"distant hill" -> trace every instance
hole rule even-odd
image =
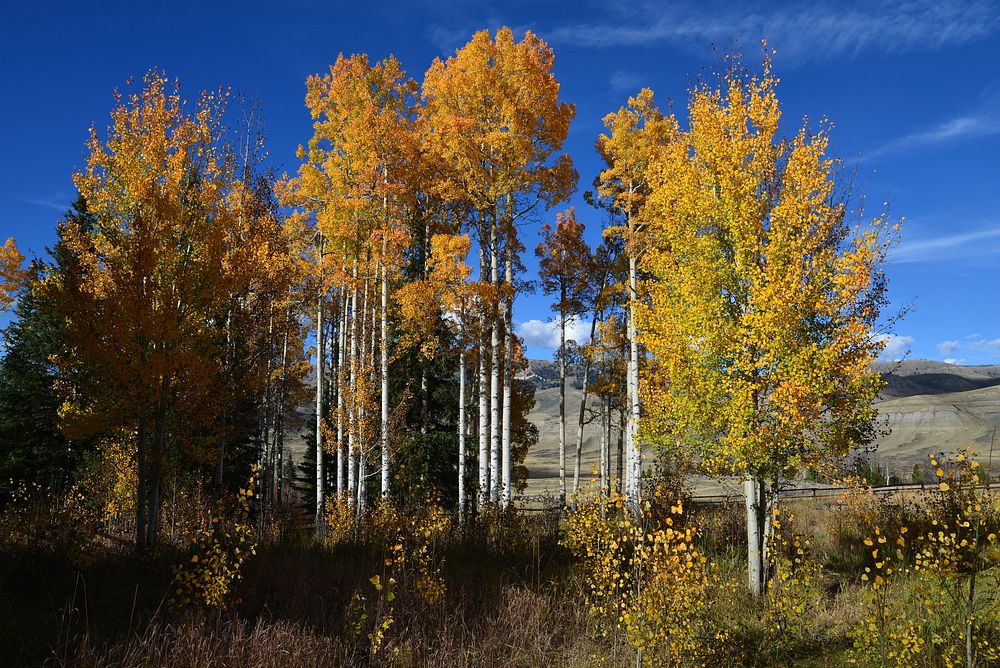
[[[970,391],[1000,385],[1000,365],[981,366],[962,366],[927,360],[907,360],[902,362],[888,363],[878,363],[877,367],[887,381],[887,385],[881,395],[886,399],[908,397],[918,395],[931,395]]]
[[[988,458],[995,432],[1000,437],[1000,365],[978,366],[961,366],[926,360],[907,360],[901,362],[877,364],[877,368],[888,383],[876,405],[886,434],[878,439],[873,457],[883,465],[887,462],[893,471],[906,476],[915,463],[925,464],[929,453],[954,451],[968,445]],[[530,371],[522,375],[536,386],[536,405],[528,418],[539,427],[540,443],[529,452],[527,463],[531,472],[528,494],[557,492],[558,466],[558,367],[549,360],[529,360]],[[567,430],[567,471],[572,473],[572,455],[576,439],[576,418],[581,396],[579,389],[570,387],[567,392],[567,412],[570,417]],[[599,427],[596,423],[585,429],[582,472],[586,476],[599,456]],[[1000,467],[1000,441],[996,453],[997,463],[994,468]]]
[[[986,459],[995,434],[1000,437],[1000,365],[961,366],[926,360],[907,360],[902,362],[877,364],[877,368],[888,383],[876,405],[887,433],[877,440],[874,458],[905,477],[916,463],[923,465],[929,452],[953,452],[969,444]],[[528,494],[556,493],[558,476],[558,439],[559,415],[558,365],[551,360],[528,360],[529,369],[519,374],[536,388],[536,404],[528,417],[539,429],[540,441],[528,454],[527,462],[530,472]],[[582,370],[570,367],[567,394],[567,473],[571,475],[581,389]],[[599,418],[585,428],[582,473],[586,477],[598,458],[600,433]],[[313,406],[306,402],[298,411],[303,423],[302,428],[287,438],[296,462],[300,462],[305,449],[312,446],[304,437],[313,414]],[[1000,443],[998,439],[995,468],[1000,468]]]

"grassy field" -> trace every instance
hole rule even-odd
[[[643,548],[628,537],[629,519],[611,504],[602,520],[583,506],[577,515],[554,512],[480,516],[458,527],[449,514],[431,508],[376,509],[355,524],[334,506],[325,540],[317,540],[296,510],[269,518],[246,518],[250,543],[232,541],[229,528],[200,543],[181,527],[154,552],[138,559],[122,541],[64,526],[73,514],[36,506],[30,515],[13,516],[13,507],[5,508],[0,563],[0,657],[2,665],[153,666],[634,666],[639,648],[645,665],[830,666],[847,664],[938,666],[961,654],[961,639],[945,588],[959,580],[933,580],[911,569],[917,552],[909,547],[886,577],[890,616],[879,621],[869,574],[876,562],[867,543],[881,535],[895,537],[905,525],[913,538],[931,530],[936,493],[883,498],[862,487],[847,491],[839,498],[795,500],[783,505],[773,551],[771,591],[756,599],[745,588],[745,531],[742,505],[735,502],[700,507],[684,500],[687,491],[663,488],[646,514],[637,536],[685,536],[683,550],[703,557],[678,570],[672,558],[679,543],[665,542],[666,552],[652,551],[637,573],[633,558]],[[907,662],[878,663],[869,640],[907,629],[912,621],[924,651]],[[979,577],[979,595],[987,613],[980,631],[990,644],[1000,639],[999,559]],[[611,569],[599,567],[578,548],[580,540]],[[600,585],[612,570],[627,586]],[[668,514],[657,500],[681,498]],[[983,651],[976,666],[996,665]],[[994,512],[997,498],[982,492]],[[922,600],[932,598],[936,607],[930,613]],[[858,649],[858,630],[868,628]]]

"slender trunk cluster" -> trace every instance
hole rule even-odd
[[[479,508],[493,502],[506,511],[512,500],[512,417],[514,394],[514,363],[517,340],[513,331],[514,271],[517,260],[515,249],[517,242],[513,235],[512,198],[507,198],[507,207],[493,206],[487,216],[481,216],[480,235],[480,272],[482,287],[479,306],[479,335],[476,348],[478,355],[478,380],[476,387],[478,398],[479,468]]]

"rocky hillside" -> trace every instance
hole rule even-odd
[[[1000,366],[960,366],[925,360],[909,360],[904,362],[879,364],[878,368],[888,382],[877,404],[885,434],[879,438],[873,457],[883,465],[887,462],[894,471],[905,476],[915,463],[923,464],[931,452],[949,452],[970,445],[987,458],[995,432],[1000,436]],[[528,465],[532,473],[528,494],[553,493],[557,490],[559,413],[558,368],[552,361],[530,360],[530,372],[525,374],[536,386],[536,405],[529,417],[539,428],[540,442],[528,455]],[[572,454],[576,439],[576,420],[581,394],[578,388],[569,387],[567,394],[567,411],[570,417],[567,433],[567,470],[572,472]],[[599,420],[585,429],[582,472],[585,476],[597,460],[599,449]],[[1000,448],[995,455],[1000,461]]]

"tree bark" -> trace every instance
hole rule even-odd
[[[581,473],[582,447],[583,446],[586,411],[589,389],[589,374],[591,361],[589,356],[584,355],[583,391],[579,409],[577,431],[573,487],[573,493],[574,499],[579,492],[579,488]],[[598,313],[595,309],[590,330],[590,343],[594,340],[598,318]],[[600,465],[603,467],[603,458]],[[603,484],[603,473],[602,475],[602,486]]]
[[[357,413],[358,402],[356,397],[358,368],[357,356],[358,352],[359,323],[358,314],[358,268],[356,260],[352,270],[353,281],[351,299],[351,308],[349,334],[350,338],[348,367],[349,371],[348,443],[348,461],[347,480],[348,504],[353,507],[357,482],[356,477],[357,445],[357,430],[358,426]]]
[[[349,324],[348,315],[348,293],[346,283],[342,288],[341,308],[339,338],[337,361],[337,371],[335,376],[337,389],[336,396],[337,424],[337,464],[336,487],[338,498],[342,499],[346,491],[345,486],[345,467],[346,463],[344,433],[344,403],[343,396],[346,383],[345,372],[345,361],[348,336],[347,328]]]
[[[766,593],[768,580],[769,543],[773,529],[772,518],[777,496],[778,482],[773,480],[770,484],[763,477],[747,474],[744,483],[744,491],[746,502],[746,516],[748,547],[748,583],[751,593],[757,597]]]
[[[387,268],[383,260],[381,271],[382,290],[381,295],[380,348],[381,401],[381,499],[387,499],[389,491],[390,454],[389,449],[389,392],[388,359],[388,285]],[[383,258],[387,250],[387,242],[383,241]]]
[[[640,415],[639,397],[638,346],[635,318],[635,307],[638,301],[637,286],[637,269],[635,253],[629,252],[629,293],[627,334],[629,349],[627,371],[627,393],[628,409],[626,423],[626,441],[625,446],[627,458],[625,475],[626,487],[625,492],[628,504],[634,513],[638,513],[641,493],[641,454],[637,438]]]
[[[459,390],[458,447],[458,520],[460,527],[464,522],[466,507],[465,472],[466,442],[466,372],[465,349],[463,337],[464,307],[459,316]]]
[[[491,230],[491,283],[493,287],[491,306],[491,349],[490,401],[490,500],[494,503],[499,502],[499,481],[500,431],[500,375],[501,371],[500,356],[500,319],[498,314],[499,298],[499,236],[497,228],[496,210],[494,210],[493,224]]]
[[[566,339],[565,335],[566,325],[566,315],[564,306],[566,295],[565,285],[563,284],[560,291],[560,313],[559,317],[560,331],[559,364],[559,478],[560,506],[565,507],[567,503],[566,474],[566,416],[565,405],[566,383]]]
[[[618,433],[617,446],[617,487],[618,491],[624,493],[625,489],[624,483],[625,469],[624,439],[626,412],[623,406],[619,411],[617,435]]]
[[[607,497],[610,474],[610,465],[609,452],[610,448],[609,437],[610,430],[609,425],[609,415],[604,402],[602,400],[601,411],[600,464],[600,493],[602,498]]]
[[[484,509],[489,499],[490,475],[489,440],[490,429],[489,400],[487,389],[489,385],[489,373],[487,359],[486,331],[489,324],[488,313],[488,296],[485,300],[481,294],[480,299],[480,330],[478,334],[478,382],[479,412],[478,419],[479,445],[479,485],[478,504],[480,512]],[[488,263],[484,235],[485,230],[480,231],[480,280],[487,281]]]
[[[368,361],[371,351],[368,346],[369,342],[368,327],[374,327],[374,322],[369,320],[370,314],[370,288],[369,277],[366,272],[364,283],[364,288],[361,313],[361,341],[359,353],[359,363],[363,365]],[[366,503],[367,491],[366,479],[367,475],[367,454],[364,440],[359,437],[358,444],[357,507],[357,514],[359,518],[364,511]],[[358,408],[358,421],[359,429],[364,428],[368,416],[365,408],[366,404],[363,397]],[[370,334],[374,337],[374,329]]]
[[[502,449],[501,456],[502,476],[501,507],[506,511],[509,507],[511,502],[512,464],[511,460],[512,392],[514,349],[515,342],[513,329],[512,314],[514,296],[513,287],[513,247],[509,240],[506,249],[505,277],[507,287],[509,291],[505,297],[504,320],[504,332],[505,338],[504,357],[502,423]]]
[[[323,536],[324,510],[324,487],[322,423],[323,386],[324,380],[324,294],[322,272],[320,268],[320,283],[317,299],[316,358],[316,368],[315,445],[316,467],[315,528],[317,536]],[[320,236],[320,264],[322,264],[323,252],[323,242]]]

